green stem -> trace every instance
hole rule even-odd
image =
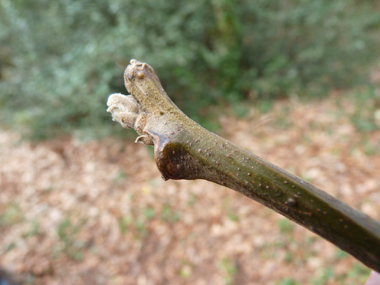
[[[125,96],[118,94],[110,96],[108,104],[115,120],[120,122],[124,127],[133,126],[141,136],[136,141],[154,145],[156,164],[164,179],[204,179],[230,188],[272,209],[326,239],[352,255],[369,267],[380,272],[380,224],[367,216],[294,175],[244,150],[198,125],[179,110],[166,94],[152,68],[148,65],[132,60],[125,73],[125,81],[127,89],[133,95]],[[131,106],[131,101],[139,107]]]

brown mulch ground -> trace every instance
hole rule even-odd
[[[205,181],[163,181],[147,147],[111,139],[98,142],[85,142],[69,138],[34,144],[20,141],[16,134],[3,130],[0,134],[0,265],[28,283],[38,284],[288,284],[362,284],[370,270],[326,241],[259,204],[233,191]],[[272,113],[257,116],[254,112],[241,121],[231,117],[221,117],[222,136],[267,160],[299,176],[380,221],[380,131],[359,132],[348,118],[355,108],[350,100],[340,100],[340,104],[335,104],[335,96],[323,101],[304,103],[294,100],[277,102]]]

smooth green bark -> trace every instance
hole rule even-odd
[[[189,118],[172,102],[163,89],[153,69],[147,64],[132,60],[124,75],[126,86],[131,95],[127,96],[116,94],[111,95],[108,100],[108,111],[112,113],[114,120],[119,122],[125,128],[134,128],[140,135],[135,141],[154,146],[156,164],[164,179],[204,179],[230,188],[272,209],[328,240],[355,257],[369,267],[380,272],[380,223],[357,211],[340,201],[296,176],[246,151],[200,126]]]

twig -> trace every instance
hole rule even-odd
[[[118,122],[125,128],[134,128],[140,136],[135,141],[154,146],[156,164],[164,180],[173,179],[204,179],[233,189],[283,215],[333,243],[359,260],[369,267],[380,272],[380,224],[376,221],[294,175],[242,149],[228,141],[205,129],[186,116],[170,99],[163,89],[153,69],[147,64],[132,60],[125,71],[124,77],[126,87],[132,95],[112,94],[108,100],[108,111],[112,113],[113,120]]]

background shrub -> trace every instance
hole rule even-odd
[[[105,136],[119,128],[105,111],[105,104],[108,94],[116,92],[126,93],[122,79],[122,72],[132,57],[147,62],[154,67],[168,93],[183,110],[198,121],[202,116],[202,108],[212,104],[222,104],[297,94],[301,96],[320,95],[332,88],[346,88],[363,82],[369,66],[378,58],[380,17],[378,4],[373,1],[345,0],[328,1],[289,0],[285,1],[265,0],[250,1],[206,0],[191,1],[83,0],[33,0],[0,0],[0,120],[20,130],[30,130],[30,135],[38,139],[79,130],[84,134],[98,137]]]

